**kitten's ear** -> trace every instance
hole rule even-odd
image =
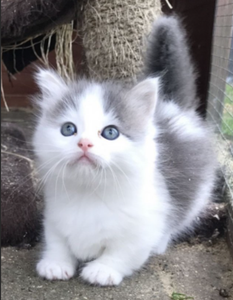
[[[132,107],[140,113],[140,115],[145,116],[153,116],[157,102],[158,98],[159,83],[159,79],[157,78],[148,78],[139,83],[129,92],[128,99],[130,106]]]
[[[67,86],[63,79],[54,71],[51,69],[45,69],[39,68],[36,73],[35,75],[35,79],[43,95],[56,95],[57,93],[58,97],[64,89],[66,89]]]

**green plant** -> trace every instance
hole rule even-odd
[[[171,296],[171,299],[174,300],[184,300],[193,299],[194,300],[194,298],[192,297],[186,296],[185,294],[177,293],[173,292]]]

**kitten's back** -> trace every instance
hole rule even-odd
[[[167,115],[157,111],[156,116],[156,122],[161,132],[156,139],[159,146],[159,151],[158,166],[164,178],[172,200],[173,211],[174,215],[170,219],[175,227],[179,224],[185,223],[194,219],[205,207],[211,199],[215,180],[216,168],[216,159],[210,139],[211,137],[211,132],[208,128],[203,119],[192,112],[184,112],[181,110],[175,115]],[[170,111],[169,103],[164,103],[163,110]],[[181,230],[182,232],[185,228],[185,226]]]

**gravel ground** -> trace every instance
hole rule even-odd
[[[225,298],[219,294],[221,294],[229,297],[225,299],[233,299],[233,264],[224,238],[219,238],[214,244],[208,243],[182,243],[171,248],[166,255],[158,257],[152,257],[146,266],[139,272],[133,276],[124,280],[120,286],[103,288],[89,285],[81,281],[78,275],[70,281],[62,282],[49,282],[38,278],[35,272],[35,263],[39,254],[39,246],[29,250],[24,249],[18,250],[14,248],[2,248],[2,300],[78,300],[76,299],[84,300],[111,299],[118,300],[139,299],[152,300],[157,299],[166,300],[171,299],[172,292],[182,293],[188,296],[192,296],[196,300],[220,300]]]

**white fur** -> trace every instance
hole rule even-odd
[[[142,142],[137,144],[121,134],[117,140],[109,141],[100,136],[98,132],[108,125],[118,125],[118,121],[115,117],[113,112],[105,113],[103,109],[103,92],[100,85],[94,83],[82,96],[78,95],[79,109],[70,108],[63,116],[59,116],[51,125],[44,112],[55,103],[58,93],[51,95],[40,73],[39,82],[42,89],[42,113],[37,126],[33,141],[39,164],[39,168],[44,186],[45,207],[44,218],[44,231],[45,245],[41,260],[36,267],[39,275],[50,280],[57,279],[66,280],[74,275],[77,265],[77,261],[91,261],[86,264],[81,272],[81,277],[92,284],[107,285],[118,285],[122,280],[124,276],[128,276],[141,267],[152,253],[164,253],[171,238],[171,230],[168,226],[167,218],[170,212],[170,198],[163,178],[156,169],[157,148],[154,139],[156,130],[152,124],[153,112],[155,108],[157,87],[157,81],[150,80],[141,85],[146,93],[146,87],[155,91],[148,97],[154,97],[154,105],[151,106],[148,119],[149,124],[147,134]],[[81,155],[82,151],[77,145],[81,138],[88,138],[94,145],[89,151],[96,164],[95,166],[74,162]],[[64,122],[73,122],[78,128],[77,135],[67,137],[61,136],[60,129]],[[60,86],[57,82],[57,75],[50,73],[50,80],[57,85],[56,90],[63,94],[63,81]],[[199,205],[198,212],[203,207]],[[187,126],[192,127],[191,121]],[[135,88],[134,93],[138,94]]]
[[[184,140],[192,138],[203,137],[206,133],[201,124],[200,126],[199,118],[196,113],[195,110],[191,109],[181,110],[181,109],[176,103],[172,101],[168,102],[163,102],[161,101],[159,105],[157,107],[157,115],[159,115],[161,119],[164,119],[168,121],[166,122],[172,122],[172,124],[173,130],[179,133],[179,137],[184,139]]]

